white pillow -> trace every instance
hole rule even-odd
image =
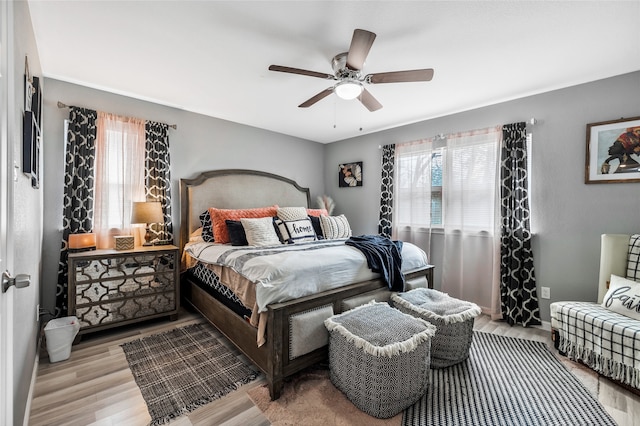
[[[307,209],[304,207],[281,207],[277,209],[277,217],[283,221],[292,221],[296,220],[307,219],[308,217]]]
[[[241,218],[240,220],[245,231],[248,244],[252,246],[269,246],[282,244],[275,230],[272,217],[265,217],[263,218]]]
[[[603,301],[602,306],[610,310],[632,318],[640,320],[640,283],[632,281],[612,274],[610,281],[609,289],[605,295]]]
[[[320,222],[322,231],[325,239],[333,239],[348,238],[352,236],[352,231],[348,221],[344,214],[337,216],[320,216]]]
[[[304,219],[291,221],[277,220],[276,222],[282,238],[282,242],[290,244],[301,242],[315,241],[317,240],[315,231],[311,222],[308,218]]]

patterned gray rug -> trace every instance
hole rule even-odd
[[[432,378],[427,396],[404,412],[403,425],[479,425],[538,425],[542,426],[617,425],[597,400],[582,384],[553,354],[544,343],[479,332],[475,331],[468,361],[451,367],[432,371]]]
[[[161,425],[225,395],[242,385],[257,378],[258,373],[239,358],[218,339],[222,337],[209,323],[187,326],[122,344],[130,368],[145,400],[152,420],[150,425]]]

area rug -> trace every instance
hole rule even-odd
[[[187,326],[122,344],[131,371],[146,403],[151,417],[151,425],[161,425],[225,395],[242,385],[256,379],[258,374],[254,369],[246,364],[227,347],[222,342],[223,337],[208,323]]]
[[[431,370],[431,380],[428,392],[422,400],[395,417],[388,419],[378,419],[361,412],[330,382],[328,369],[318,367],[301,372],[286,383],[281,398],[271,402],[266,385],[248,390],[248,395],[274,426],[320,425],[459,426],[466,425],[489,426],[500,425],[507,426],[590,425],[616,426],[614,422],[597,400],[573,374],[559,361],[545,343],[496,335],[475,331],[469,357],[465,362],[448,368]]]
[[[554,355],[545,343],[513,338],[475,331],[468,361],[445,369],[433,370],[429,391],[423,399],[405,411],[402,426],[446,425],[525,425],[529,426],[570,425],[598,425],[603,426],[616,424],[598,401],[583,385]]]
[[[301,372],[285,382],[283,391],[279,400],[271,401],[266,385],[250,389],[247,393],[252,401],[264,414],[274,426],[377,426],[400,426],[402,418],[402,413],[388,419],[378,419],[361,411],[350,402],[343,393],[333,386],[330,381],[328,367],[317,365]]]

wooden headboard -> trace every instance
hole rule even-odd
[[[191,233],[201,226],[199,215],[210,207],[225,209],[254,208],[268,206],[276,204],[282,207],[295,206],[310,207],[310,192],[308,188],[301,187],[294,180],[266,172],[237,169],[204,171],[192,179],[180,179],[181,215],[180,246],[181,250],[188,241]]]

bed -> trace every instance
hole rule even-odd
[[[327,348],[328,336],[322,322],[330,315],[339,313],[372,300],[388,300],[391,294],[381,274],[373,274],[369,278],[308,294],[289,300],[270,299],[257,317],[254,312],[243,312],[208,287],[194,271],[197,264],[188,253],[193,253],[194,241],[193,235],[201,226],[200,214],[211,207],[222,209],[248,209],[275,205],[284,207],[291,206],[310,207],[310,191],[290,179],[265,172],[235,169],[204,172],[191,179],[180,179],[181,217],[180,246],[183,251],[181,279],[181,292],[184,302],[197,310],[218,329],[248,358],[264,373],[272,400],[279,398],[284,379],[307,367],[327,359],[328,352]],[[403,273],[406,283],[405,289],[432,286],[433,266],[426,263],[409,263],[405,269],[403,261]],[[205,267],[217,273],[216,277],[226,289],[226,276],[210,265]],[[416,249],[405,243],[401,251]],[[261,320],[257,322],[249,319],[249,315]],[[252,306],[245,306],[245,311],[251,311]]]

